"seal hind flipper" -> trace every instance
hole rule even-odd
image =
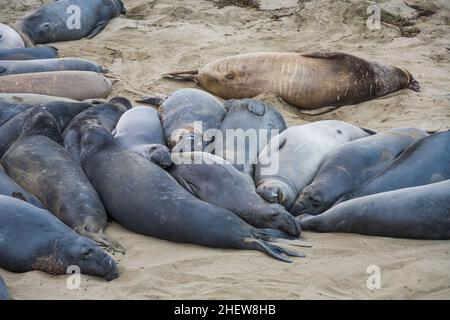
[[[142,103],[157,107],[161,106],[161,105],[165,99],[157,96],[144,96],[146,97],[142,97],[142,99],[138,100],[135,102]]]
[[[297,257],[305,257],[305,254],[300,253],[271,244],[263,240],[252,238],[245,238],[244,241],[245,242],[252,245],[253,249],[261,251],[278,260],[289,263],[292,263],[293,261],[284,255],[290,256]]]
[[[98,35],[106,26],[107,22],[107,21],[102,20],[104,21],[100,21],[95,27],[86,37],[87,39],[91,39]]]

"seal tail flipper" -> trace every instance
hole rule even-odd
[[[249,244],[253,249],[261,251],[278,260],[289,263],[292,263],[292,260],[285,256],[301,257],[305,257],[305,255],[301,253],[290,250],[267,242],[263,240],[252,238],[246,238],[244,241]]]
[[[176,71],[167,73],[162,75],[163,78],[166,78],[176,80],[193,81],[197,83],[197,76],[199,71],[197,70],[190,70],[186,71]]]
[[[96,233],[92,233],[85,230],[79,232],[81,235],[91,239],[96,242],[100,245],[110,249],[115,252],[118,252],[124,254],[126,253],[126,249],[116,240],[111,238],[108,236],[102,231],[100,231]]]
[[[135,102],[142,103],[157,107],[161,106],[161,105],[165,99],[161,97],[155,96],[144,96],[146,97],[142,97],[142,99],[138,100]]]

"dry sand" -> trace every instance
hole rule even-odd
[[[403,37],[399,27],[383,23],[380,30],[369,30],[365,24],[368,5],[387,1],[329,0],[305,1],[262,1],[262,11],[248,8],[228,7],[219,10],[208,0],[125,0],[129,15],[112,20],[106,30],[94,39],[56,44],[63,56],[84,57],[105,65],[119,81],[115,83],[113,95],[122,95],[133,99],[150,94],[167,94],[183,86],[195,87],[190,83],[173,82],[160,79],[160,74],[177,69],[193,69],[224,56],[255,51],[315,51],[320,50],[343,51],[366,58],[407,68],[422,83],[421,93],[405,90],[380,99],[346,107],[322,117],[299,117],[289,108],[283,107],[271,96],[264,97],[281,108],[290,125],[321,119],[338,119],[374,129],[384,129],[401,126],[414,126],[434,130],[450,129],[450,6],[447,0],[418,1],[414,3],[437,6],[437,14],[421,18],[415,24],[422,31],[414,37]],[[66,290],[66,276],[55,277],[39,272],[16,274],[0,270],[16,299],[132,299],[139,298],[162,299],[200,299],[332,298],[342,299],[359,298],[394,299],[450,298],[450,241],[415,241],[352,235],[304,233],[313,248],[303,250],[308,256],[291,264],[280,263],[257,251],[220,250],[168,242],[132,233],[115,224],[109,228],[109,233],[120,240],[128,249],[126,256],[116,256],[123,274],[119,279],[109,283],[95,277],[82,277],[81,290]],[[10,23],[44,0],[0,0],[0,23]],[[381,290],[370,291],[366,285],[368,265],[378,265],[381,270]],[[388,4],[398,4],[402,1],[392,0]]]

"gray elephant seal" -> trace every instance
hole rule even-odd
[[[59,57],[58,49],[48,46],[42,46],[44,47],[26,48],[2,49],[0,49],[0,60],[20,60],[24,61],[26,60],[49,59],[53,59]]]
[[[17,115],[33,107],[32,105],[20,103],[12,103],[7,101],[3,101],[0,96],[0,127],[5,123],[16,116]]]
[[[98,192],[110,216],[128,229],[138,233],[171,241],[195,244],[219,248],[229,248],[258,250],[283,261],[291,262],[284,254],[295,256],[299,254],[269,243],[275,230],[259,230],[249,225],[230,211],[212,205],[198,199],[187,191],[166,171],[132,151],[117,146],[112,135],[102,127],[95,126],[86,128],[82,140],[82,167]]]
[[[43,44],[64,41],[78,40],[85,37],[89,38],[93,38],[105,28],[111,18],[127,13],[122,0],[60,0],[43,6],[24,17],[18,24],[18,29],[30,39],[35,44]]]
[[[291,127],[272,139],[259,155],[258,162],[256,166],[255,179],[258,194],[267,201],[281,203],[288,211],[302,189],[310,184],[326,155],[346,143],[368,136],[367,132],[360,128],[344,122],[332,120],[327,120]]]
[[[284,131],[287,127],[282,115],[276,110],[263,102],[251,99],[244,99],[242,100],[229,100],[224,103],[227,113],[219,128],[221,135],[219,139],[216,135],[214,142],[207,147],[204,151],[212,152],[208,149],[212,148],[215,154],[225,159],[234,165],[236,169],[250,176],[253,181],[254,173],[254,168],[256,164],[258,155],[272,137]]]
[[[0,196],[0,221],[3,221],[0,225],[0,267],[9,271],[21,273],[37,270],[53,274],[66,274],[69,266],[78,266],[83,274],[103,277],[109,281],[119,277],[116,262],[93,241],[77,234],[72,230],[52,215],[49,211],[37,208],[23,201],[5,196]]]
[[[36,94],[16,93],[0,93],[0,102],[17,103],[32,105],[36,106],[37,105],[42,105],[46,103],[55,102],[67,102],[78,103],[79,101],[72,99],[61,97],[52,96]]]
[[[194,152],[190,153],[185,153],[173,154],[174,159],[178,159],[173,167],[169,169],[169,173],[187,190],[198,198],[209,203],[233,212],[249,224],[258,228],[267,228],[276,229],[294,236],[298,236],[301,231],[291,214],[286,211],[281,205],[267,203],[256,193],[253,181],[250,181],[229,163],[217,156],[208,153],[200,152]]]
[[[167,168],[172,165],[171,152],[169,148],[165,145],[165,139],[158,113],[154,108],[148,107],[135,107],[125,112],[119,120],[115,128],[114,137],[117,144],[122,147],[130,150],[159,165],[163,168]]]
[[[403,153],[388,167],[375,177],[363,185],[354,192],[353,198],[405,188],[419,186],[442,181],[450,179],[450,131],[445,132],[440,132],[433,134],[418,141],[405,149]]]
[[[303,214],[307,214],[314,215],[322,213],[327,210],[342,197],[351,198],[351,193],[358,188],[365,182],[374,177],[391,164],[403,150],[413,143],[429,135],[421,129],[403,128],[400,129],[393,129],[348,143],[340,147],[326,156],[311,184],[304,188],[292,207],[291,212],[296,215]]]
[[[46,59],[34,60],[18,61],[0,60],[0,76],[28,73],[60,71],[87,71],[99,73],[105,73],[107,70],[101,66],[86,59],[72,58],[61,58],[57,59]]]
[[[344,202],[317,216],[302,216],[300,222],[302,229],[321,232],[345,232],[376,236],[433,240],[439,240],[450,239],[450,180],[418,187],[408,188],[382,193],[351,200]]]
[[[11,49],[20,48],[24,48],[25,44],[23,39],[15,30],[8,26],[0,23],[0,50]]]
[[[10,300],[10,296],[9,291],[2,277],[0,275],[0,301],[3,301]]]
[[[0,161],[8,175],[20,185],[32,193],[59,219],[77,232],[117,251],[125,252],[123,247],[114,240],[107,237],[104,232],[107,226],[107,216],[102,203],[97,193],[85,175],[81,167],[72,159],[70,154],[60,145],[62,139],[57,122],[50,113],[41,108],[35,108],[30,115],[25,125],[21,136],[9,149]]]

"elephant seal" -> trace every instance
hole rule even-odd
[[[44,107],[57,121],[59,128],[64,129],[67,125],[76,115],[92,106],[91,104],[78,102],[76,103],[55,101],[38,106],[24,111],[18,114],[9,120],[0,127],[0,159],[13,143],[18,139],[22,132],[23,127],[33,109],[41,107]]]
[[[59,58],[58,48],[57,50],[55,47],[47,46],[42,46],[44,47],[26,48],[2,49],[0,49],[0,60],[20,60],[24,61],[26,60],[49,59]]]
[[[225,99],[234,99],[251,98],[263,93],[274,93],[289,104],[302,109],[315,109],[330,106],[338,106],[354,104],[380,97],[394,92],[398,90],[408,88],[418,92],[420,86],[410,73],[404,69],[365,60],[349,54],[336,52],[303,54],[297,53],[259,52],[228,57],[208,64],[199,70],[191,71],[172,72],[163,76],[195,81],[199,86],[212,93]]]
[[[17,29],[27,36],[34,44],[43,44],[64,41],[78,40],[86,37],[90,39],[94,37],[104,29],[111,19],[127,12],[121,0],[60,0],[43,6],[32,12],[19,21],[17,25]]]
[[[106,78],[101,74],[85,71],[56,71],[52,72],[27,73],[23,74],[11,75],[0,77],[0,93],[22,93],[41,94],[59,97],[64,97],[80,101],[88,99],[103,98],[108,96],[112,89],[112,84],[110,80]]]
[[[82,140],[82,165],[88,177],[98,192],[110,216],[126,228],[138,233],[171,241],[189,243],[219,248],[251,249],[262,251],[273,257],[286,262],[291,262],[284,254],[295,256],[299,254],[267,242],[273,239],[272,235],[274,230],[259,230],[247,224],[233,213],[200,200],[181,187],[173,177],[163,169],[130,150],[122,148],[116,145],[113,136],[104,128],[97,126],[85,127]]]
[[[253,181],[251,182],[228,162],[217,156],[208,153],[199,152],[173,154],[173,158],[177,158],[176,164],[171,168],[168,171],[184,188],[201,200],[233,212],[249,224],[258,228],[264,228],[277,229],[293,236],[298,236],[301,231],[298,226],[292,215],[285,210],[281,205],[267,203],[256,193]]]
[[[12,145],[2,158],[1,162],[7,174],[23,187],[32,193],[59,219],[78,233],[90,238],[103,245],[110,247],[114,250],[124,252],[123,246],[109,238],[103,233],[107,226],[107,214],[97,193],[85,175],[81,167],[72,159],[70,154],[60,145],[62,139],[57,122],[52,115],[42,108],[35,108],[24,126],[21,137]]]
[[[171,94],[160,106],[159,111],[167,144],[175,152],[203,151],[206,146],[211,142],[204,134],[206,130],[218,129],[222,121],[226,114],[226,111],[222,103],[210,94],[200,90],[187,88],[178,90]],[[196,122],[199,124],[198,128],[194,127]]]
[[[13,94],[9,93],[0,93],[0,103],[4,102],[7,103],[18,103],[32,105],[36,106],[41,105],[52,102],[65,102],[78,103],[79,101],[67,98],[36,94],[17,93]]]
[[[450,239],[450,179],[438,183],[386,192],[347,201],[339,204],[319,216],[301,216],[299,220],[302,227],[306,230],[322,232],[345,232],[376,236],[432,240],[445,240]]]
[[[327,120],[291,127],[272,139],[259,155],[255,173],[255,181],[257,188],[257,193],[267,201],[281,203],[288,211],[302,189],[311,183],[325,156],[340,146],[351,141],[368,136],[367,132],[360,128],[344,122],[332,120]]]
[[[400,156],[389,166],[379,174],[356,190],[353,194],[352,198],[356,198],[383,192],[411,187],[419,186],[442,181],[450,179],[450,131],[436,133],[421,139],[404,150]]]
[[[107,70],[101,66],[86,59],[72,58],[61,58],[57,59],[46,59],[34,60],[18,61],[0,60],[0,76],[29,73],[49,72],[58,71],[88,71],[98,73],[106,73]]]
[[[0,24],[0,50],[8,49],[23,48],[25,47],[25,44],[23,38],[12,28],[4,24]]]
[[[292,207],[291,212],[296,215],[305,214],[316,215],[325,212],[343,196],[351,198],[351,193],[358,188],[365,182],[376,176],[393,162],[403,150],[413,143],[429,135],[424,131],[419,129],[409,128],[391,129],[390,130],[345,144],[327,155],[314,178],[311,184],[304,188]]]
[[[0,164],[0,195],[10,196],[27,202],[39,208],[44,208],[41,202],[32,194],[20,186],[12,179],[6,174],[2,166]]]
[[[78,266],[83,274],[103,277],[109,281],[119,277],[117,266],[116,262],[94,242],[87,238],[80,236],[52,215],[49,211],[37,208],[23,201],[5,196],[0,196],[0,222],[0,267],[12,272],[22,273],[37,270],[53,274],[66,274],[69,266]]]
[[[258,155],[272,137],[284,131],[287,127],[282,115],[277,110],[262,102],[250,99],[243,99],[241,100],[229,100],[224,103],[227,113],[219,128],[221,134],[219,138],[216,136],[214,142],[207,147],[206,152],[211,147],[214,153],[232,163],[239,171],[249,175],[253,181],[254,173],[254,169]]]
[[[135,152],[152,162],[159,165],[163,168],[169,168],[172,164],[171,153],[169,148],[165,144],[164,134],[158,113],[154,108],[141,106],[133,108],[125,112],[120,118],[114,131],[114,137],[117,144],[122,147]]]
[[[12,103],[7,101],[3,101],[0,97],[0,127],[5,123],[16,116],[17,115],[33,107],[32,105],[20,103]]]
[[[9,291],[2,277],[0,275],[0,301],[3,301],[10,300],[10,296]]]
[[[81,130],[84,125],[93,124],[101,125],[110,132],[112,132],[120,118],[125,112],[131,108],[131,104],[122,101],[118,102],[118,98],[115,98],[106,103],[95,105],[74,117],[63,132],[63,142],[64,146],[69,152],[77,163],[80,163],[80,157],[81,149],[80,145],[81,137]]]

